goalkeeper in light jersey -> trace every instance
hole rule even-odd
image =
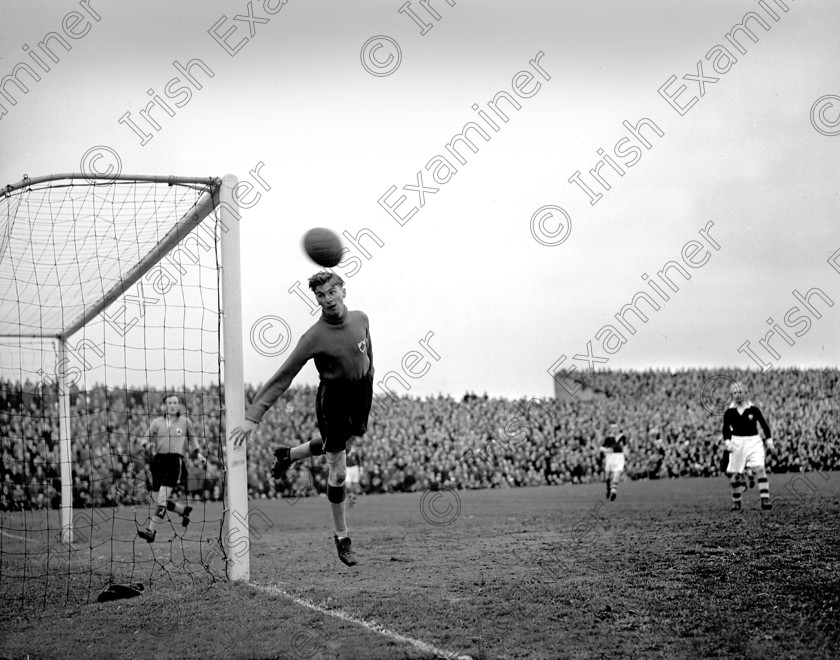
[[[745,400],[744,389],[740,383],[731,383],[730,392],[733,402],[723,415],[723,436],[726,448],[729,452],[729,460],[726,471],[730,478],[732,505],[731,510],[736,511],[741,509],[741,496],[745,489],[743,481],[745,470],[752,468],[755,472],[762,509],[771,509],[769,485],[765,464],[766,452],[771,452],[775,450],[772,438],[770,428],[759,409],[751,402]],[[759,425],[765,437],[763,442],[758,432]]]
[[[179,503],[170,498],[173,489],[177,487],[186,473],[184,455],[188,453],[206,466],[206,460],[200,450],[193,426],[189,419],[181,413],[181,403],[178,395],[173,393],[165,396],[166,414],[153,420],[149,430],[149,439],[142,444],[144,450],[152,455],[150,470],[152,477],[152,497],[157,506],[155,514],[150,517],[147,528],[138,530],[138,535],[149,543],[154,542],[156,535],[156,525],[163,523],[167,510],[173,511],[182,517],[182,527],[188,527],[192,507]]]
[[[291,448],[281,445],[275,452],[276,460],[272,470],[275,479],[281,478],[292,462],[312,456],[325,455],[329,469],[327,495],[333,515],[335,543],[340,561],[351,567],[357,563],[345,521],[346,487],[346,453],[366,432],[372,400],[373,360],[368,318],[364,312],[348,310],[344,303],[346,293],[343,280],[335,273],[322,271],[309,278],[309,286],[322,310],[320,319],[305,332],[288,358],[275,374],[256,394],[242,424],[230,432],[236,447],[246,442],[266,412],[291,385],[294,378],[309,360],[313,359],[320,378],[316,399],[316,414],[321,438]]]

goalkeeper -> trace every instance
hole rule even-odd
[[[154,542],[156,534],[155,527],[163,522],[167,511],[173,511],[181,516],[183,528],[188,526],[192,507],[176,502],[171,496],[174,488],[178,486],[186,472],[184,454],[188,452],[206,466],[206,461],[200,450],[193,426],[189,419],[181,413],[181,404],[179,396],[175,394],[169,394],[165,396],[166,415],[153,420],[149,430],[149,440],[143,442],[143,449],[153,456],[151,460],[152,490],[152,499],[157,506],[154,514],[149,520],[147,528],[138,530],[138,535],[149,543]]]

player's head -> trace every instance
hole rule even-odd
[[[342,278],[333,272],[321,271],[309,278],[309,286],[313,293],[325,316],[334,319],[339,319],[345,314],[346,310],[344,299],[346,292]]]
[[[173,392],[174,393],[167,393],[164,397],[164,402],[167,414],[178,416],[180,415],[180,408],[181,404],[179,395]]]
[[[610,435],[617,436],[619,430],[618,425],[615,421],[609,423],[608,429]]]
[[[730,399],[736,404],[741,404],[744,399],[744,389],[742,384],[738,382],[732,382],[730,386]]]

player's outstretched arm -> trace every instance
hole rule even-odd
[[[266,412],[291,385],[293,380],[303,367],[310,357],[308,350],[304,345],[305,335],[294,351],[274,375],[257,393],[254,400],[246,414],[247,419],[258,423]]]

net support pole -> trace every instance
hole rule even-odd
[[[58,339],[58,364],[61,368],[57,370],[58,400],[59,408],[58,412],[60,436],[59,448],[61,488],[61,507],[60,511],[61,529],[61,540],[69,545],[73,540],[73,528],[72,524],[73,506],[73,489],[71,463],[71,428],[70,405],[70,393],[67,386],[67,379],[64,367],[66,358],[66,344],[64,339]]]
[[[244,377],[242,331],[239,211],[237,202],[233,193],[238,181],[234,175],[226,175],[219,190],[221,246],[223,359],[227,474],[227,511],[224,534],[225,550],[228,557],[227,574],[229,579],[235,581],[246,581],[250,580],[248,504],[246,450],[245,446],[234,448],[230,435],[232,429],[244,422]]]

